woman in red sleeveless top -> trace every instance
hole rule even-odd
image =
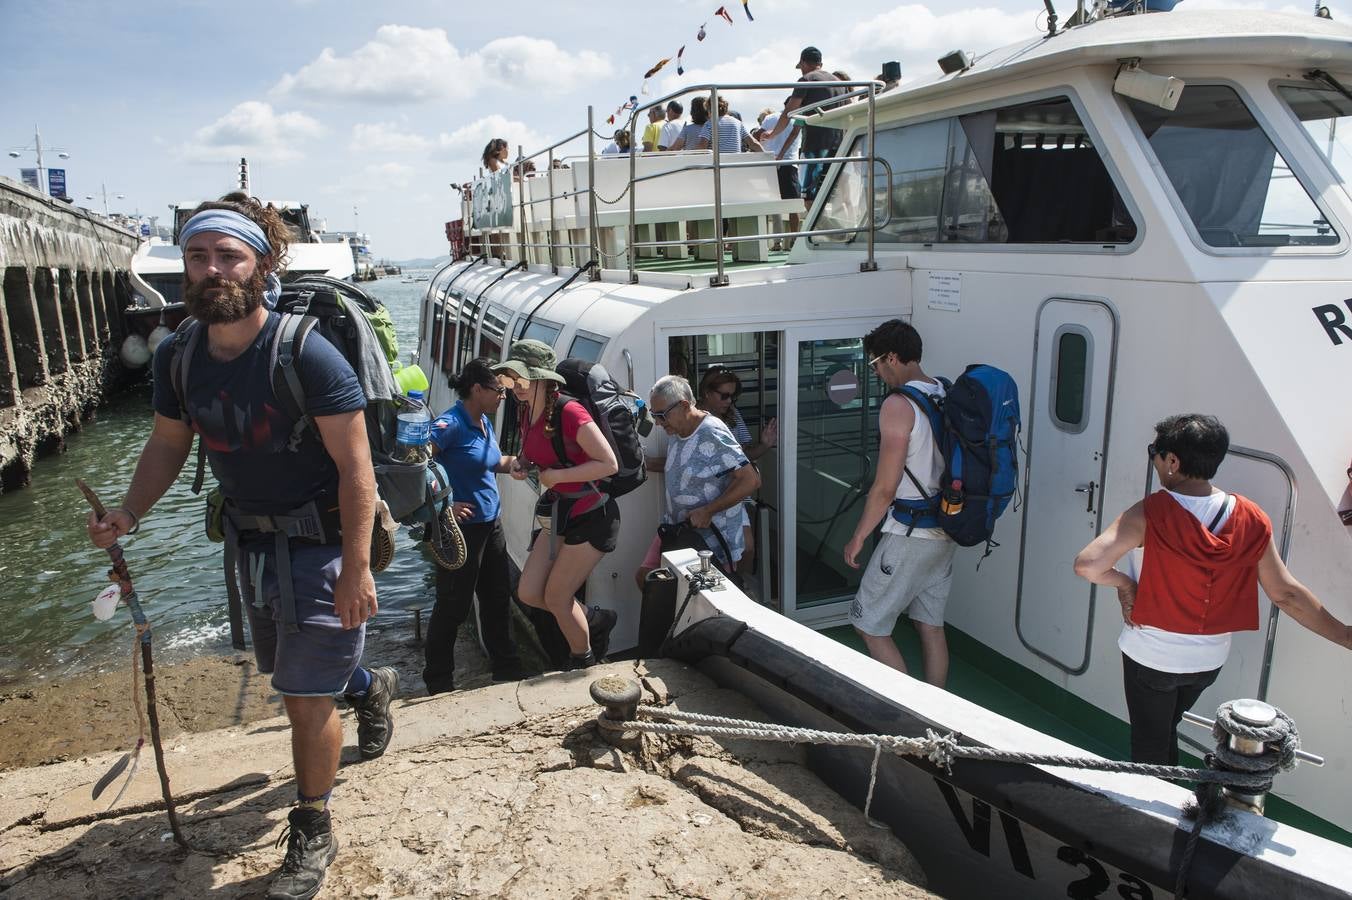
[[[564,379],[554,369],[556,359],[553,349],[543,342],[527,339],[512,344],[507,359],[493,368],[503,384],[511,389],[521,407],[522,448],[511,474],[518,481],[527,478],[529,467],[537,467],[539,483],[545,492],[537,509],[538,527],[518,583],[518,596],[523,604],[551,612],[569,647],[568,669],[588,667],[604,656],[608,633],[617,619],[614,611],[583,607],[573,599],[603,555],[615,549],[620,521],[616,503],[594,487],[619,469],[613,449],[581,403],[562,398],[558,390]]]
[[[1232,632],[1258,630],[1258,585],[1280,609],[1309,630],[1345,647],[1352,647],[1350,629],[1323,607],[1311,591],[1292,576],[1276,551],[1269,519],[1253,501],[1217,489],[1210,483],[1229,448],[1229,436],[1223,425],[1213,416],[1185,413],[1157,423],[1155,441],[1147,447],[1161,489],[1128,509],[1075,558],[1075,573],[1094,583],[1116,588],[1124,624],[1120,638],[1133,761],[1166,764],[1178,763],[1177,726],[1184,713],[1215,680],[1228,654]],[[1139,582],[1114,566],[1136,547],[1145,547]]]

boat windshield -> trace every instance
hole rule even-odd
[[[1235,90],[1225,85],[1188,84],[1173,112],[1134,99],[1126,102],[1188,215],[1206,245],[1219,248],[1271,248],[1289,246],[1333,246],[1339,242],[1338,235]]]
[[[1330,87],[1310,85],[1278,87],[1278,94],[1303,125],[1321,153],[1325,155],[1341,182],[1346,186],[1352,173],[1352,153],[1346,141],[1352,136],[1352,99]]]

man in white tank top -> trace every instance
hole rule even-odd
[[[916,527],[901,523],[892,513],[894,501],[926,497],[936,497],[943,466],[927,415],[910,398],[894,392],[884,400],[879,413],[880,445],[876,474],[854,534],[843,550],[846,564],[859,569],[858,557],[871,534],[882,522],[882,536],[868,562],[848,617],[875,659],[903,672],[908,670],[892,635],[897,620],[904,611],[909,616],[921,640],[925,680],[941,688],[947,679],[948,657],[943,615],[951,583],[953,557],[956,546],[941,529]],[[905,386],[941,398],[945,388],[921,369],[922,341],[914,327],[896,318],[883,323],[866,336],[863,343],[872,369],[890,389]]]

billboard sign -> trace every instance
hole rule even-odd
[[[66,173],[66,169],[48,168],[48,178],[49,192],[50,196],[57,198],[64,198],[67,194]]]
[[[35,190],[41,190],[37,168],[20,168],[21,181],[27,186]]]
[[[489,173],[475,180],[472,187],[472,225],[476,229],[511,227],[513,220],[512,179],[509,167],[504,166],[495,173]]]

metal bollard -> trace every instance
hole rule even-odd
[[[1230,709],[1234,718],[1248,725],[1261,728],[1273,725],[1277,718],[1276,709],[1261,700],[1236,700]],[[1230,788],[1223,788],[1225,800],[1235,807],[1264,815],[1266,793],[1246,793]],[[1260,740],[1245,738],[1231,734],[1227,742],[1230,750],[1241,755],[1253,757],[1263,756],[1267,749],[1266,743]]]
[[[642,691],[637,681],[614,675],[608,675],[593,681],[590,686],[590,694],[594,702],[603,707],[602,717],[610,722],[619,723],[635,720]],[[637,732],[626,732],[604,728],[599,728],[600,735],[607,742],[617,747],[631,749],[637,744],[639,736]]]
[[[706,575],[710,574],[712,565],[712,552],[708,550],[698,550],[699,564],[699,574]]]

